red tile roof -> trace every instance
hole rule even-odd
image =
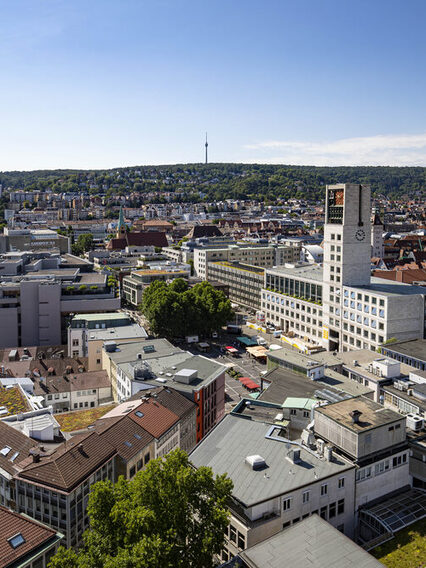
[[[426,282],[426,270],[424,269],[407,268],[405,269],[401,267],[396,267],[396,269],[387,271],[375,270],[373,272],[373,276],[389,280],[410,284],[414,282]]]
[[[178,422],[179,418],[175,413],[163,406],[153,399],[150,398],[142,403],[127,415],[141,426],[154,437],[158,439],[177,422]],[[138,413],[142,413],[144,416],[138,416]]]
[[[116,452],[115,448],[105,440],[101,440],[97,431],[92,433],[74,437],[57,448],[52,454],[40,457],[40,462],[28,465],[20,474],[22,478],[60,489],[64,491],[69,491],[82,482],[94,471],[110,460]]]
[[[6,568],[10,566],[32,552],[35,553],[42,545],[46,545],[51,540],[53,545],[58,539],[56,531],[33,520],[11,511],[0,505],[0,568]],[[25,541],[14,549],[11,545],[9,539],[20,533]]]

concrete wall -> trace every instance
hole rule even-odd
[[[371,469],[371,476],[362,480],[357,481],[355,490],[356,496],[355,506],[356,510],[363,505],[389,493],[411,484],[411,479],[409,469],[409,465],[408,450],[404,451],[369,465]],[[406,463],[395,467],[392,465],[394,457],[404,454],[407,454]],[[385,461],[389,461],[389,469],[381,473],[376,472],[376,465]]]
[[[9,347],[15,347],[19,346],[18,325],[18,307],[3,308],[0,302],[0,348]]]
[[[20,298],[21,306],[21,345],[56,345],[61,344],[61,334],[60,305],[61,285],[58,283],[44,283],[25,281],[21,283],[21,294]]]
[[[390,296],[387,301],[386,338],[387,339],[395,337],[400,341],[404,341],[412,339],[423,338],[425,301],[424,296],[420,295],[400,296]]]

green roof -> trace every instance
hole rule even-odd
[[[288,397],[282,405],[282,408],[295,408],[302,409],[311,410],[313,406],[317,401],[315,399],[305,398]]]

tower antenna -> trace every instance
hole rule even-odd
[[[208,162],[208,148],[207,131],[206,133],[205,150],[205,164],[209,163]]]

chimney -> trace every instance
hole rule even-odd
[[[292,453],[292,460],[294,464],[297,464],[301,462],[300,453],[301,453],[300,449],[294,449]]]
[[[39,463],[40,461],[40,454],[38,449],[31,449],[30,452],[29,452],[32,457],[33,461],[33,463]]]
[[[349,413],[352,419],[352,423],[355,424],[359,424],[359,420],[362,413],[362,412],[356,409]]]

